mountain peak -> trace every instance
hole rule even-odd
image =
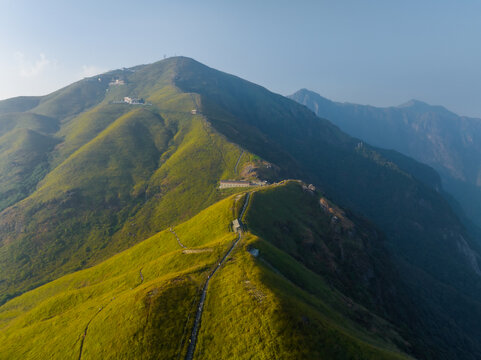
[[[322,98],[320,99],[328,100],[328,99],[313,91],[306,88],[302,88],[291,95],[288,97],[312,96],[311,97],[313,96],[317,98]]]
[[[436,112],[451,113],[449,110],[442,106],[438,105],[432,105],[422,101],[414,99],[412,99],[402,104],[397,106],[397,108],[401,108],[408,109],[416,111],[425,112]]]
[[[412,99],[408,101],[402,104],[401,104],[397,106],[401,108],[404,107],[417,107],[426,106],[430,106],[430,105],[422,101],[416,99]]]
[[[399,108],[416,108],[414,109],[429,108],[434,106],[423,101],[415,99],[411,99],[411,100],[405,102],[400,105],[396,106]]]
[[[334,103],[332,101],[326,98],[311,90],[303,88],[288,96],[287,97],[304,105],[311,107],[307,104],[315,102],[319,105],[316,106],[328,106]]]

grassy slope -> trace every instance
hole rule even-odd
[[[20,134],[20,138],[16,140],[17,144],[22,142],[25,137],[21,132],[11,132],[20,129],[33,131],[49,137],[43,141],[38,140],[16,146],[17,155],[13,156],[11,151],[6,151],[0,150],[0,157],[8,157],[7,161],[14,164],[1,164],[0,173],[6,174],[0,181],[0,211],[9,206],[23,199],[32,193],[40,180],[53,168],[59,163],[50,158],[53,154],[57,158],[66,152],[60,151],[58,155],[53,146],[66,136],[66,132],[58,126],[100,102],[104,99],[111,73],[97,77],[85,79],[57,91],[49,95],[40,97],[18,97],[0,101],[0,136],[6,136],[8,133],[10,138]],[[4,148],[11,146],[4,138],[0,138],[0,148]],[[47,139],[51,146],[44,146]],[[15,157],[22,157],[20,161],[15,160]]]
[[[37,96],[22,96],[8,99],[0,101],[0,114],[19,112],[27,111],[38,105],[42,98],[43,97]]]
[[[317,195],[309,191],[301,191],[299,183],[291,181],[279,188],[269,188],[255,193],[252,198],[252,206],[245,221],[253,233],[268,240],[274,245],[299,261],[312,271],[324,277],[333,285],[347,295],[375,310],[382,311],[385,304],[393,302],[398,295],[399,281],[391,263],[391,259],[385,249],[385,239],[373,226],[333,205],[326,198],[322,200],[328,208],[322,209]]]
[[[45,175],[48,171],[48,154],[59,141],[52,137],[29,129],[19,128],[11,131],[0,137],[0,211],[4,209],[29,195],[34,190],[36,185]]]
[[[134,247],[92,268],[68,275],[23,295],[2,306],[0,312],[0,358],[19,359],[33,359],[44,358],[61,359],[78,357],[82,334],[89,323],[88,331],[83,350],[83,359],[96,358],[127,358],[157,358],[159,352],[165,358],[171,358],[179,352],[187,317],[193,309],[192,305],[198,289],[208,270],[222,254],[236,236],[228,230],[233,217],[232,208],[233,199],[229,198],[214,205],[176,228],[186,246],[205,247],[211,251],[183,255],[182,249],[168,230],[162,232]],[[141,270],[144,281],[140,276]]]
[[[181,351],[185,351],[186,339],[192,323],[198,291],[208,272],[236,236],[228,229],[240,202],[236,196],[218,202],[190,220],[176,227],[175,231],[188,248],[195,247],[210,251],[184,254],[171,232],[166,230],[94,267],[65,276],[8,302],[0,308],[0,358],[19,359],[49,358],[53,359],[78,358],[83,331],[88,326],[81,359],[131,359],[176,358]],[[388,324],[378,318],[372,319],[370,325],[386,331],[383,338],[350,320],[350,312],[360,308],[326,285],[322,278],[308,270],[290,256],[256,236],[247,233],[241,244],[224,267],[214,277],[209,288],[196,354],[197,358],[288,358],[371,359],[407,359],[389,341],[397,337]],[[252,257],[246,250],[250,246],[259,247],[270,263]],[[281,274],[273,268],[282,269]]]
[[[50,134],[54,133],[59,129],[57,120],[53,118],[45,116],[32,113],[9,113],[5,114],[0,114],[0,135],[3,135],[12,130],[17,129],[29,129],[41,133],[46,134]]]
[[[349,319],[352,312],[345,298],[327,286],[322,278],[309,271],[291,257],[265,241],[253,236],[247,236],[242,247],[233,253],[232,258],[225,267],[213,280],[209,290],[195,359],[241,358],[271,359],[275,358],[290,359],[408,359],[392,344],[383,339],[367,326],[363,328]],[[383,335],[387,338],[397,336],[383,320],[371,316],[370,326],[376,330],[389,329],[390,333]],[[263,259],[256,259],[246,251],[249,244],[261,249],[261,254],[269,253],[269,264]]]
[[[38,182],[45,176],[49,169],[48,160],[48,155],[59,141],[52,134],[58,130],[58,124],[56,119],[31,113],[7,113],[0,115],[0,211],[30,195],[34,190]]]
[[[63,140],[50,154],[50,171],[31,196],[1,214],[0,237],[4,243],[0,250],[0,288],[4,300],[14,294],[64,274],[98,262],[148,237],[170,225],[189,218],[233,191],[222,192],[217,189],[218,179],[235,177],[234,166],[242,150],[214,131],[201,115],[194,116],[189,112],[194,106],[193,96],[182,93],[172,85],[171,79],[175,72],[170,63],[159,63],[129,74],[127,84],[107,92],[106,98],[90,109],[75,116],[65,115],[60,129],[55,135]],[[74,84],[44,101],[34,111],[49,108],[49,115],[57,114],[62,105],[56,104],[69,95],[84,92],[78,90],[79,84]],[[133,93],[145,98],[152,106],[130,106],[123,104],[108,104],[113,100]],[[96,102],[90,98],[77,100],[80,104]],[[243,162],[252,159],[252,154],[245,152]],[[87,81],[87,88],[101,86]]]
[[[107,92],[103,82],[87,81],[75,84],[48,97],[34,110],[49,116],[57,116],[63,125],[64,149],[60,145],[52,155],[56,167],[44,181],[41,190],[1,214],[0,235],[5,244],[0,250],[0,288],[4,299],[17,290],[23,290],[70,271],[93,264],[145,238],[172,223],[189,217],[222,196],[215,187],[217,179],[233,177],[233,167],[240,152],[239,148],[214,131],[202,117],[189,115],[193,105],[191,94],[183,94],[171,83],[184,84],[194,72],[195,87],[186,90],[200,93],[203,97],[194,96],[216,128],[246,148],[280,165],[285,174],[313,174],[307,170],[316,169],[314,177],[326,186],[331,193],[358,206],[376,211],[389,219],[405,219],[397,214],[388,213],[394,208],[378,206],[392,188],[380,186],[375,192],[367,191],[381,179],[381,184],[391,183],[395,179],[399,189],[394,198],[402,199],[412,206],[406,213],[425,224],[433,213],[420,208],[415,200],[423,188],[413,185],[412,180],[386,161],[379,172],[379,159],[371,159],[371,152],[353,151],[357,143],[326,122],[321,122],[291,102],[257,87],[252,96],[244,97],[253,85],[231,77],[226,79],[215,74],[209,78],[217,84],[204,83],[203,70],[182,66],[183,58],[146,66],[126,75],[127,84]],[[142,109],[119,104],[127,112],[117,118],[115,114],[100,125],[100,117],[84,127],[89,120],[77,114],[90,109],[91,115],[107,106],[109,100],[131,94],[145,98],[153,104]],[[152,135],[147,142],[141,144],[151,158],[138,157],[134,146],[140,139],[130,130],[138,125]],[[172,134],[163,153],[154,139],[160,123],[164,134]],[[95,170],[86,175],[90,165],[86,158],[94,158]],[[353,190],[352,179],[363,180],[356,184],[366,191]],[[312,130],[306,139],[303,130],[307,128]],[[428,264],[433,268],[436,263],[430,256]],[[403,198],[404,188],[411,197]],[[140,165],[125,169],[126,164]],[[158,167],[153,166],[156,153]],[[448,215],[445,225],[452,224]],[[439,256],[440,250],[429,255]],[[105,155],[96,160],[97,153]],[[90,183],[91,176],[98,180]]]
[[[105,74],[97,77],[84,79],[66,87],[46,96],[42,97],[38,105],[30,110],[30,112],[64,120],[76,115],[101,102],[104,98],[110,77],[109,75]]]
[[[62,145],[58,147],[53,155],[55,157],[52,165],[55,167],[59,164],[67,159],[72,153],[96,137],[102,131],[117,119],[131,110],[129,107],[123,106],[104,104],[100,104],[92,109],[82,113],[78,116],[71,120],[58,131],[57,135],[63,139]]]
[[[411,338],[421,341],[417,353],[427,358],[462,359],[478,358],[481,353],[481,346],[477,340],[481,334],[481,327],[471,323],[472,314],[481,314],[481,282],[477,273],[481,257],[481,251],[473,236],[467,231],[447,202],[436,189],[431,187],[429,172],[423,172],[421,181],[407,171],[415,169],[418,173],[422,166],[412,166],[412,160],[396,164],[401,156],[381,152],[348,136],[326,120],[320,119],[303,106],[254,84],[209,68],[190,59],[179,60],[184,68],[175,82],[184,91],[200,93],[203,104],[203,111],[215,128],[228,138],[280,167],[286,176],[303,179],[315,183],[334,201],[367,217],[386,233],[391,254],[396,258],[404,279],[411,287],[411,294],[416,303],[410,306],[418,313],[408,321],[418,323],[411,327],[419,332]],[[459,309],[453,310],[453,304],[463,304]],[[419,295],[429,288],[425,296]],[[415,281],[410,281],[413,272]],[[457,331],[446,330],[455,327]],[[463,246],[470,250],[462,251]]]

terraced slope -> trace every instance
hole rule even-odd
[[[94,267],[71,274],[19,296],[0,307],[0,358],[17,359],[64,358],[93,359],[158,359],[183,358],[186,352],[188,331],[192,325],[200,289],[208,275],[237,237],[230,229],[230,224],[244,202],[241,196],[232,196],[210,207],[188,221],[175,227],[175,231],[187,249],[181,247],[171,232],[166,230]],[[407,359],[394,343],[403,341],[392,327],[328,285],[323,279],[264,238],[245,232],[241,241],[211,280],[194,358],[272,358],[295,359],[326,357],[330,359]],[[287,190],[276,186],[271,191],[281,196],[288,191],[302,209],[305,194],[298,183],[290,183]],[[329,216],[320,212],[312,215],[310,221],[329,224]],[[254,257],[247,250],[253,247],[260,248],[260,256]],[[355,319],[364,314],[364,323]],[[314,199],[318,195],[308,194]]]

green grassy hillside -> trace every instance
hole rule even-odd
[[[334,200],[346,207],[363,214],[378,224],[389,236],[390,244],[397,255],[455,287],[467,281],[471,283],[462,290],[469,292],[476,288],[476,294],[481,294],[481,284],[477,273],[479,265],[473,264],[462,251],[458,250],[459,238],[464,238],[468,247],[476,254],[476,262],[480,259],[478,243],[471,238],[445,199],[432,186],[441,186],[421,175],[422,181],[406,171],[413,171],[416,175],[422,172],[423,165],[412,166],[412,162],[401,155],[394,156],[386,152],[379,151],[343,133],[328,121],[317,117],[306,108],[256,85],[230,75],[219,72],[184,58],[180,63],[183,68],[176,82],[184,91],[200,92],[204,112],[215,127],[232,141],[236,141],[246,148],[279,166],[291,177],[299,177],[316,183]],[[431,251],[419,251],[418,245],[421,240]],[[449,273],[443,274],[438,271],[441,263]],[[445,241],[437,240],[446,237]]]
[[[281,172],[285,177],[300,178],[318,185],[331,199],[373,221],[386,235],[386,244],[397,265],[404,282],[409,285],[412,302],[408,308],[415,309],[416,335],[410,334],[415,339],[421,339],[416,355],[430,359],[471,359],[481,356],[481,346],[478,340],[481,335],[481,328],[469,321],[473,314],[480,314],[481,282],[480,278],[481,250],[475,234],[468,232],[439,189],[439,183],[433,187],[431,171],[399,154],[380,151],[345,134],[328,121],[317,117],[305,107],[252,83],[207,67],[190,59],[179,59],[179,75],[174,82],[182,91],[200,93],[203,112],[215,128],[230,140],[280,167]],[[402,322],[402,316],[392,311],[391,316]],[[445,330],[453,326],[455,331]]]
[[[17,359],[64,358],[99,359],[175,359],[183,356],[192,325],[200,288],[210,271],[237,236],[230,231],[230,224],[243,200],[241,196],[233,196],[215,204],[188,221],[175,227],[175,231],[186,248],[180,246],[172,233],[166,230],[94,267],[68,275],[20,296],[0,307],[0,358]],[[354,359],[407,359],[395,344],[403,342],[391,325],[369,312],[326,284],[324,280],[267,240],[247,232],[228,260],[215,275],[209,288],[195,358],[264,358],[301,359],[305,358]],[[271,190],[279,200],[286,192],[296,194],[287,202],[297,209],[302,208],[303,193],[299,184],[290,184],[287,190],[277,187]],[[310,221],[327,224],[321,212],[310,215]],[[255,258],[246,250],[255,246],[261,249],[261,256]],[[252,221],[261,198],[251,205],[253,213],[248,216]],[[286,203],[277,203],[284,212]],[[362,315],[364,323],[355,319]]]
[[[108,88],[108,84],[110,77],[109,75],[99,75],[101,76],[84,79],[46,96],[42,97],[37,106],[30,109],[30,112],[63,120],[80,113],[89,108],[94,106],[102,101]]]
[[[233,191],[221,191],[217,189],[219,180],[238,177],[234,169],[242,149],[215,132],[201,115],[192,115],[191,110],[196,107],[194,95],[182,93],[172,85],[171,63],[152,66],[150,72],[136,71],[127,73],[133,78],[124,86],[102,95],[97,104],[76,116],[71,116],[70,110],[58,118],[61,127],[51,136],[56,148],[29,143],[37,153],[27,158],[39,168],[31,172],[31,187],[24,191],[6,198],[5,206],[29,196],[0,214],[0,287],[3,300],[61,275],[96,263],[149,237],[168,226],[189,218]],[[85,80],[48,97],[51,107],[73,92],[79,96],[100,85]],[[139,94],[148,100],[150,105],[138,106],[110,103],[119,97],[133,93]],[[253,159],[253,155],[245,151],[240,166]],[[81,104],[96,102],[88,97],[77,101]],[[157,78],[150,78],[154,71],[161,73]],[[14,149],[5,139],[5,148]],[[35,111],[48,102],[44,100]],[[78,90],[84,84],[87,89]],[[58,115],[54,110],[49,115]]]
[[[132,248],[95,267],[66,276],[10,301],[1,308],[0,323],[0,358],[19,359],[59,358],[78,358],[83,334],[88,325],[88,332],[83,344],[82,358],[140,358],[158,358],[159,354],[166,358],[173,358],[181,349],[181,343],[197,291],[208,270],[236,236],[228,228],[233,217],[232,206],[234,200],[230,198],[218,203],[175,229],[188,249],[205,249],[199,252],[187,253],[181,248],[172,234],[167,230],[160,233]]]
[[[43,97],[37,96],[21,96],[17,97],[8,99],[0,101],[0,114],[28,111],[38,105],[42,98]]]
[[[35,189],[36,185],[48,172],[49,167],[48,160],[48,155],[60,140],[51,135],[59,130],[58,123],[56,119],[31,113],[7,113],[0,115],[0,211],[30,195]]]
[[[32,113],[9,113],[0,115],[0,135],[3,135],[12,130],[17,129],[29,129],[41,133],[46,134],[50,134],[55,133],[59,129],[57,120],[53,118]]]
[[[0,211],[17,202],[32,193],[38,182],[48,173],[48,155],[58,143],[58,140],[50,136],[42,134],[32,130],[19,128],[11,131],[0,137]]]
[[[32,303],[30,318],[27,309],[5,316],[10,351],[44,351],[35,345],[16,347],[25,336],[38,344],[51,340],[57,355],[62,354],[64,336],[53,336],[47,326],[76,323],[69,352],[80,350],[82,331],[96,329],[99,346],[85,344],[85,357],[102,350],[105,358],[116,351],[164,351],[173,355],[173,343],[153,340],[166,334],[160,324],[172,321],[177,332],[179,315],[207,272],[188,270],[214,264],[233,236],[206,252],[198,252],[184,265],[156,251],[159,284],[149,289],[138,286],[141,270],[126,261],[115,263],[115,253],[129,254],[143,240],[172,235],[161,231],[173,226],[181,240],[187,236],[192,244],[207,244],[179,225],[215,203],[243,189],[218,190],[218,180],[252,176],[254,170],[272,179],[298,178],[314,183],[322,194],[342,206],[343,210],[327,200],[320,205],[315,196],[291,184],[274,191],[268,188],[254,195],[246,219],[250,232],[233,254],[234,258],[212,282],[212,297],[206,299],[205,318],[225,335],[232,333],[250,342],[224,342],[225,355],[241,356],[248,348],[255,352],[266,351],[266,358],[317,356],[331,358],[397,358],[398,348],[424,359],[477,359],[481,353],[480,249],[439,191],[439,178],[428,168],[397,153],[381,151],[346,135],[326,120],[319,119],[303,106],[254,84],[214,70],[187,58],[171,58],[154,64],[114,71],[81,81],[25,105],[18,99],[0,106],[29,110],[13,119],[5,115],[5,134],[0,136],[0,165],[7,172],[0,189],[6,208],[0,212],[0,304],[21,306],[25,295],[43,299],[39,292],[78,276],[80,294],[55,292],[62,298],[44,297],[46,304]],[[130,267],[131,278],[119,280],[123,285],[91,287],[81,271],[91,275],[111,260],[119,272]],[[265,303],[252,313],[270,323],[256,327],[252,314],[244,312],[245,320],[234,322],[239,316],[227,303],[241,301],[250,309],[254,298]],[[197,349],[202,355],[221,353],[221,336],[213,338],[202,326]],[[126,333],[118,338],[102,324],[122,323]],[[145,99],[144,105],[132,105],[120,102],[125,96]],[[72,298],[77,307],[50,319]],[[259,247],[261,255],[253,260],[245,245]],[[124,85],[109,85],[113,79],[123,79]],[[314,344],[313,334],[322,334],[321,342]],[[118,284],[107,273],[103,280]],[[175,274],[191,274],[178,281]],[[146,322],[153,327],[143,335]],[[12,158],[20,173],[12,171]],[[27,179],[25,188],[18,179]],[[174,309],[167,315],[162,309]]]

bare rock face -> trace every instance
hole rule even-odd
[[[240,172],[241,179],[255,180],[259,179],[262,180],[266,180],[270,182],[277,180],[279,176],[279,171],[280,171],[279,167],[266,161],[261,160],[259,161],[249,162],[245,164]]]
[[[339,225],[343,229],[349,232],[353,231],[355,227],[354,223],[347,217],[342,209],[328,201],[326,198],[322,197],[319,201],[320,206],[323,211],[331,217],[331,225],[334,226]]]
[[[467,261],[475,272],[479,275],[481,276],[481,269],[480,271],[478,260],[479,260],[479,256],[469,245],[462,235],[459,235],[459,239],[457,243],[458,249],[466,258]]]

